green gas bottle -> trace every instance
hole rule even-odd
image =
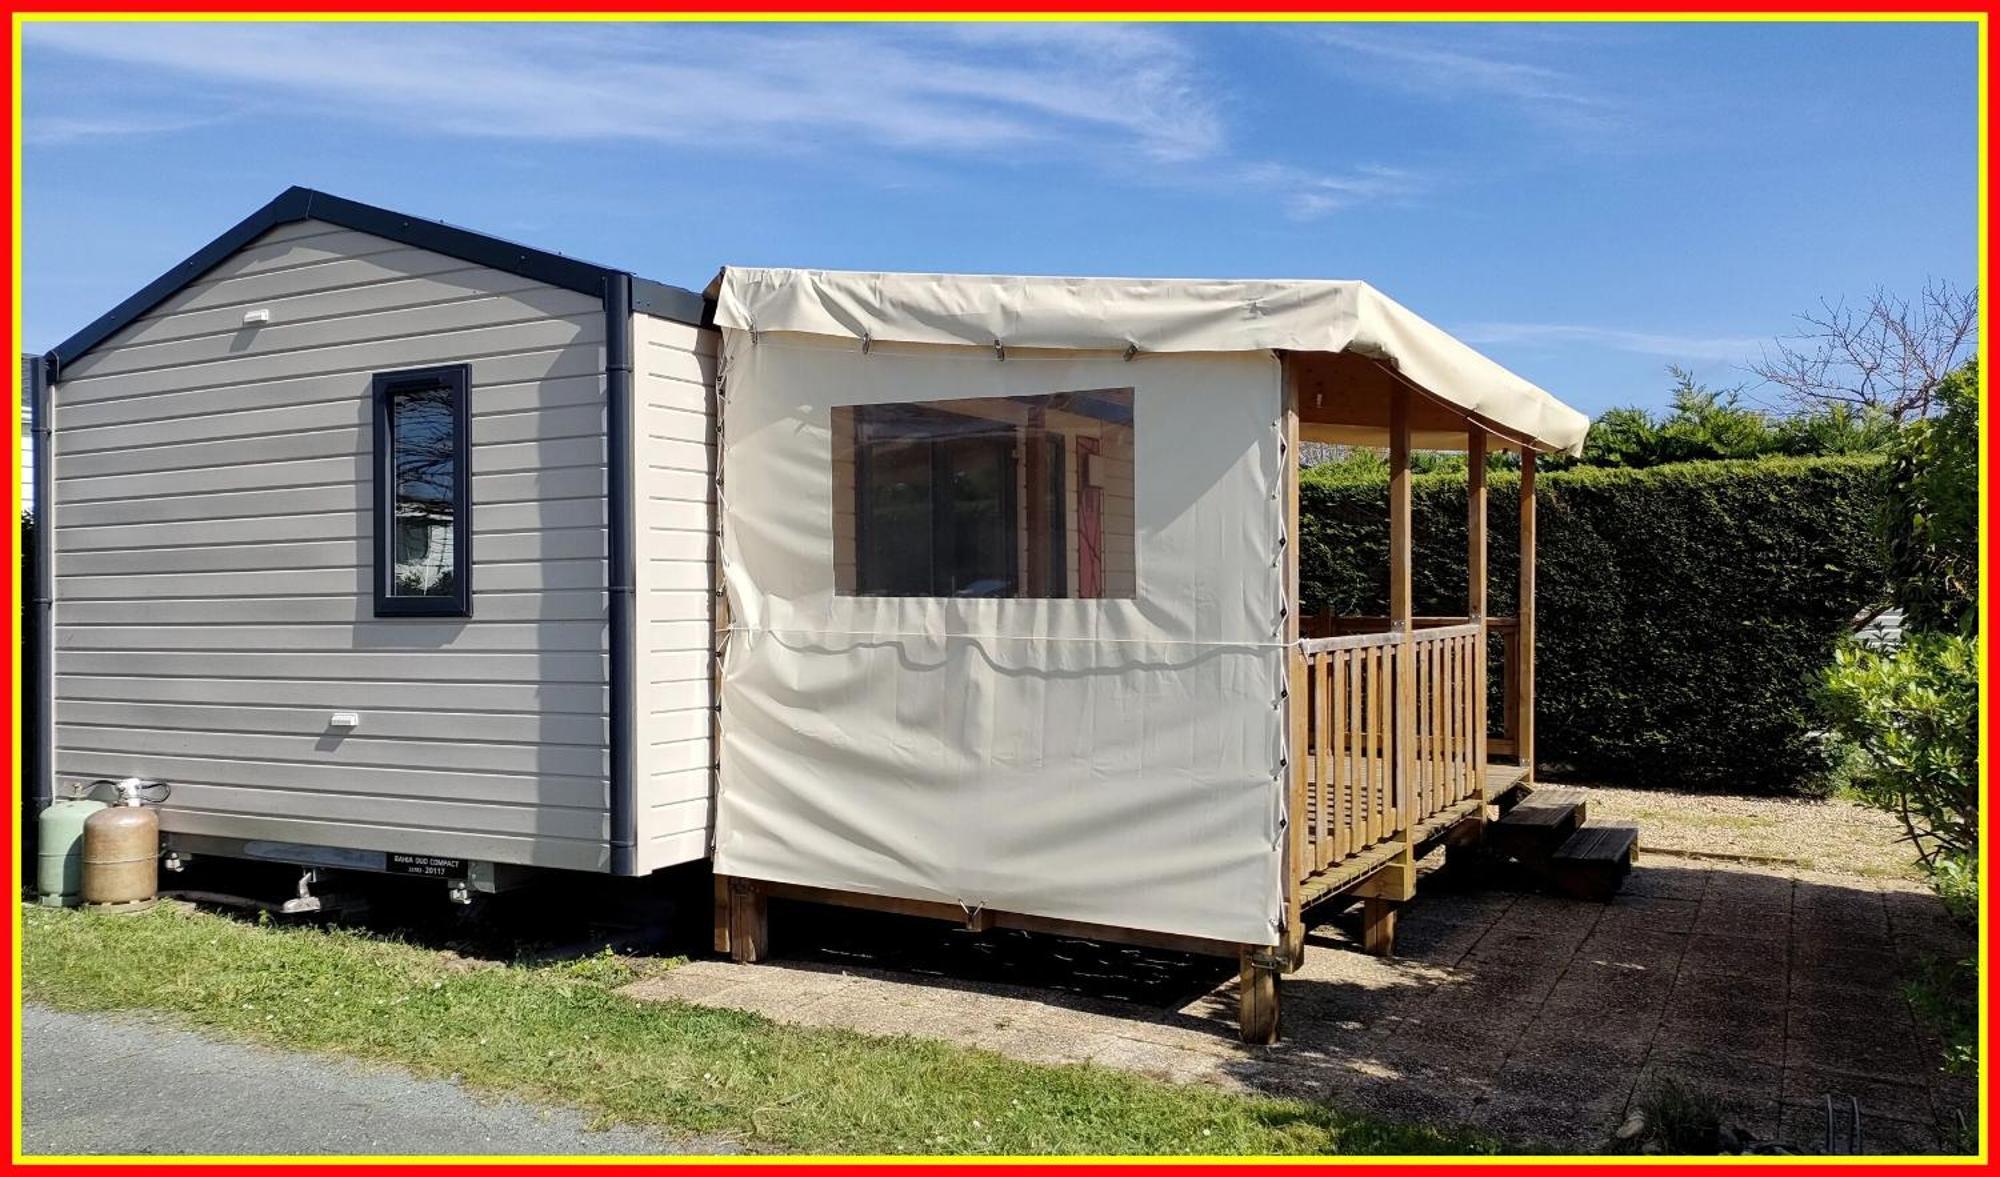
[[[37,882],[40,903],[49,906],[75,907],[82,902],[82,845],[86,821],[93,814],[106,808],[106,803],[86,798],[60,798],[43,809],[37,820],[38,851]]]

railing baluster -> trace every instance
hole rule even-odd
[[[1334,780],[1338,765],[1329,753],[1330,737],[1327,714],[1329,683],[1328,672],[1335,655],[1329,651],[1320,655],[1313,668],[1313,735],[1317,818],[1313,842],[1313,857],[1319,869],[1324,869],[1332,859],[1333,827],[1338,817],[1333,798]]]
[[[1354,750],[1353,777],[1353,797],[1355,829],[1349,845],[1357,851],[1373,842],[1372,829],[1374,823],[1372,729],[1368,721],[1368,709],[1373,688],[1370,671],[1373,655],[1371,651],[1357,650],[1352,653],[1349,664],[1348,723],[1350,743]]]
[[[1375,780],[1377,809],[1372,841],[1381,842],[1394,832],[1393,816],[1396,812],[1390,758],[1387,700],[1391,693],[1386,673],[1390,660],[1386,649],[1370,650],[1373,705]]]

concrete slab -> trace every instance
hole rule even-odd
[[[1713,1095],[1733,1124],[1762,1137],[1820,1141],[1812,1101],[1822,1087],[1862,1098],[1867,1145],[1940,1148],[1939,1109],[1969,1106],[1970,1086],[1938,1075],[1899,991],[1919,952],[1967,952],[1966,939],[1931,896],[1896,882],[1677,861],[1640,866],[1629,890],[1608,905],[1473,888],[1461,877],[1432,878],[1403,912],[1396,958],[1356,952],[1353,913],[1331,913],[1312,929],[1304,968],[1282,980],[1284,1044],[1252,1049],[1237,1041],[1234,963],[1010,933],[974,941],[961,929],[920,933],[888,919],[860,932],[835,928],[839,952],[817,953],[796,929],[777,942],[796,956],[754,968],[698,961],[634,987],[634,995],[756,1010],[776,1019],[947,1039],[1040,1063],[1103,1065],[1165,1079],[1340,1103],[1410,1120],[1485,1128],[1519,1144],[1601,1149],[1634,1100],[1669,1077]]]

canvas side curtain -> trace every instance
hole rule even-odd
[[[723,874],[1257,944],[1273,944],[1280,915],[1284,674],[1279,361],[1268,353],[1148,355],[1010,351],[1002,361],[991,348],[879,344],[864,352],[852,338],[724,329],[721,377],[722,570],[731,621],[724,652],[715,864]],[[1078,393],[1130,410],[1130,569],[1108,554],[1086,596],[1058,550],[1043,573],[1063,596],[990,595],[986,580],[940,577],[920,591],[871,589],[842,548],[856,476],[838,472],[860,421],[949,419],[951,403]],[[1044,484],[1096,514],[1115,498],[1077,458],[1095,445],[1048,446],[1073,473]],[[1091,514],[1101,548],[1114,549],[1118,528]],[[937,543],[970,542],[936,527]],[[877,531],[903,518],[883,509]]]

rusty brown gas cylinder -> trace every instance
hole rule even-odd
[[[82,850],[82,898],[87,907],[139,911],[150,906],[156,895],[159,845],[159,821],[156,811],[144,805],[117,805],[95,812],[85,821]]]

